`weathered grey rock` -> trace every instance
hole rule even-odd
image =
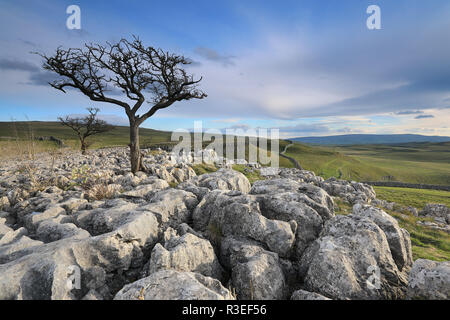
[[[264,167],[260,168],[260,175],[264,177],[273,177],[279,175],[280,170],[278,169],[280,168],[268,167]]]
[[[125,192],[121,194],[121,197],[128,198],[145,198],[148,196],[147,195],[151,194],[156,191],[165,189],[169,187],[169,184],[164,180],[156,178],[147,178],[145,182],[147,183],[142,185],[141,185],[129,191]]]
[[[5,234],[0,240],[0,264],[4,264],[19,258],[30,253],[34,251],[36,247],[40,246],[43,244],[41,241],[33,240],[27,236],[28,233],[26,229],[22,227],[14,231],[10,231]]]
[[[317,238],[322,230],[324,221],[320,215],[302,200],[313,201],[303,194],[291,192],[286,192],[286,193],[270,195],[258,196],[258,203],[260,204],[261,212],[266,218],[280,220],[288,222],[295,221],[295,228],[291,228],[295,234],[295,252],[297,257],[300,257],[303,252],[309,244]]]
[[[263,180],[257,181],[254,183],[250,192],[252,194],[280,194],[286,192],[294,192],[306,195],[309,199],[305,198],[303,201],[320,213],[325,219],[331,218],[334,214],[334,204],[332,198],[323,189],[312,184],[299,182],[286,178],[276,178],[278,179]]]
[[[69,238],[80,239],[84,239],[90,237],[90,233],[85,230],[79,228],[72,223],[66,223],[62,224],[50,220],[46,220],[41,223],[38,228],[36,232],[36,238],[45,243],[53,242],[62,239]]]
[[[439,223],[450,224],[450,208],[443,204],[428,204],[419,212],[419,216],[432,217],[435,221]]]
[[[326,222],[320,237],[309,246],[303,255],[300,262],[300,274],[304,279],[306,289],[334,299],[403,299],[407,283],[407,273],[399,271],[391,253],[387,237],[381,228],[374,222],[368,218],[357,215],[349,215],[347,216],[337,216]]]
[[[66,213],[65,209],[59,206],[53,206],[43,211],[45,212],[34,212],[28,215],[24,218],[25,222],[25,226],[29,229],[34,230],[38,228],[40,223],[46,220],[52,219],[57,217],[61,215],[65,215]]]
[[[143,266],[144,251],[148,250],[158,239],[158,226],[156,218],[150,212],[132,212],[110,224],[117,229],[104,234],[84,239],[74,239],[73,237],[46,244],[41,242],[20,256],[9,255],[7,261],[0,261],[0,290],[0,299],[80,299],[87,294],[89,290],[105,291],[108,284],[108,278],[100,276],[107,274],[116,275],[119,271],[124,274],[122,283],[116,284],[121,288],[127,280],[125,271],[139,270]],[[82,281],[80,289],[67,286],[67,279],[79,268]],[[2,250],[6,247],[1,245]]]
[[[448,300],[450,297],[450,261],[439,262],[423,259],[417,259],[414,263],[410,273],[407,294],[408,299],[421,299],[444,300]]]
[[[11,231],[13,231],[12,229],[5,224],[6,220],[7,219],[1,218],[0,219],[0,239],[6,234]],[[5,221],[2,221],[3,220]]]
[[[207,231],[211,240],[214,241],[220,240],[221,236],[241,236],[250,238],[265,244],[272,251],[277,253],[283,257],[290,255],[295,240],[294,231],[288,222],[268,219],[261,214],[259,205],[254,196],[245,195],[237,191],[226,191],[216,190],[209,193],[201,202],[194,211],[193,217],[194,225],[194,229],[201,231]]]
[[[237,171],[226,169],[220,169],[214,173],[204,174],[193,178],[187,181],[194,185],[207,188],[210,190],[233,190],[240,191],[244,193],[248,193],[251,189],[251,185],[247,178],[241,173]]]
[[[22,188],[16,188],[14,189],[9,191],[7,194],[8,201],[10,206],[13,206],[18,203],[23,201],[24,200],[28,197],[28,192]]]
[[[306,290],[298,290],[294,292],[291,297],[291,300],[330,300],[330,299],[324,296],[317,293],[305,291]]]
[[[188,272],[183,272],[172,270],[163,270],[152,274],[148,277],[139,280],[126,286],[116,294],[114,300],[234,300],[231,294],[227,289],[223,287],[219,281],[196,273]]]
[[[114,231],[120,236],[123,241],[129,239],[138,243],[142,248],[146,249],[152,247],[157,241],[159,233],[159,224],[154,214],[150,211],[138,210],[127,211],[122,208],[111,210],[106,209],[98,211],[94,210],[84,213],[83,212],[77,216],[75,224],[87,230],[93,235],[99,235]]]
[[[170,174],[167,167],[159,165],[155,165],[150,171],[154,174],[161,179],[166,181],[169,183],[177,183],[177,180],[174,176]]]
[[[280,168],[280,171],[279,176],[283,178],[286,178],[294,180],[298,182],[302,182],[311,183],[315,185],[319,185],[324,180],[322,177],[314,175],[314,172],[295,168],[294,168]]]
[[[185,181],[187,182],[180,183],[176,188],[182,190],[192,193],[196,196],[199,201],[201,201],[210,191],[211,190],[205,187],[200,187],[194,184],[189,181]]]
[[[130,215],[130,213],[134,213],[138,205],[119,199],[115,199],[106,202],[102,207],[92,210],[84,210],[77,212],[74,216],[74,223],[79,227],[88,231],[93,235],[98,235],[109,232],[117,228],[117,226],[122,225]]]
[[[175,167],[170,170],[169,172],[171,176],[175,179],[177,183],[180,183],[188,180],[196,176],[196,174],[194,170],[189,166],[185,165],[180,165],[179,167]]]
[[[70,214],[84,208],[88,202],[86,199],[74,198],[70,198],[60,203],[57,205],[65,209],[68,214]]]
[[[181,190],[169,188],[165,190],[159,191],[148,198],[148,204],[140,207],[138,210],[147,210],[153,212],[157,218],[160,224],[162,229],[164,229],[169,226],[175,227],[180,224],[189,222],[192,218],[192,212],[198,203],[197,197],[192,193]]]
[[[396,203],[394,202],[389,202],[385,200],[375,199],[374,198],[371,202],[371,205],[381,207],[387,210],[391,210],[392,211],[396,205]]]
[[[281,178],[273,178],[275,179],[261,180],[255,181],[251,189],[250,193],[255,195],[260,194],[271,194],[287,192],[297,192],[299,189],[301,184],[298,182],[291,179]]]
[[[180,236],[182,236],[188,233],[190,233],[200,238],[204,239],[203,235],[197,232],[187,224],[186,223],[182,223],[177,227],[177,231]]]
[[[417,217],[418,216],[418,212],[417,208],[410,206],[409,206],[405,209],[408,211],[412,214]]]
[[[445,232],[450,234],[450,225],[439,223],[428,221],[422,221],[418,220],[420,221],[415,222],[419,225],[425,226],[431,229],[432,229]]]
[[[10,210],[10,205],[9,198],[7,196],[3,196],[1,197],[0,198],[0,210],[4,210],[6,211]]]
[[[234,239],[233,237],[228,237],[222,242],[221,251],[221,258],[224,263],[231,271],[231,286],[234,288],[239,299],[254,300],[259,300],[282,299],[286,298],[288,290],[285,274],[277,254],[263,249],[254,242]]]
[[[10,226],[15,224],[16,222],[16,218],[14,214],[9,212],[4,212],[0,211],[0,226],[1,224],[5,225],[9,225]],[[3,222],[3,223],[1,222],[2,220]]]
[[[28,163],[36,168],[35,178],[50,185],[38,192],[28,174],[17,171],[18,163],[1,162],[0,167],[0,299],[110,299],[128,283],[131,289],[139,277],[146,277],[150,268],[154,274],[168,273],[170,280],[158,277],[143,290],[135,288],[136,298],[223,298],[231,295],[218,281],[204,276],[208,275],[227,282],[240,299],[313,299],[325,297],[341,299],[370,299],[403,298],[406,290],[407,272],[411,265],[409,235],[384,211],[361,204],[378,203],[372,188],[363,184],[332,179],[326,181],[305,170],[279,168],[266,175],[268,180],[254,183],[252,189],[244,175],[230,169],[231,163],[216,166],[228,168],[197,177],[186,161],[178,161],[165,152],[144,152],[143,163],[147,173],[130,174],[127,148],[93,150],[87,157],[73,151],[52,161],[43,155]],[[409,276],[416,285],[408,289],[408,297],[415,299],[448,297],[447,265],[427,265]],[[340,195],[346,201],[359,204],[350,217],[334,218],[334,206],[329,193]],[[439,230],[448,230],[448,221],[435,208],[428,211],[438,220],[421,222]],[[75,185],[71,170],[88,169],[90,189]],[[379,267],[381,277],[380,290],[373,290],[366,281],[374,274],[369,269],[375,265]],[[81,275],[81,289],[69,288],[66,281],[75,272],[78,267]],[[265,171],[257,165],[247,164],[244,170],[248,172]]]
[[[264,253],[252,258],[248,261],[244,263],[239,263],[234,266],[232,272],[232,284],[236,291],[239,299],[264,300],[284,299],[286,295],[286,282],[284,276],[283,271],[278,263],[277,258],[270,254]]]
[[[303,183],[299,183],[290,179],[273,179],[271,180],[257,181],[253,186],[250,193],[257,195],[257,200],[260,204],[261,212],[265,217],[289,222],[295,221],[296,241],[296,256],[299,258],[307,246],[318,237],[324,222],[334,216],[334,203],[330,196],[320,188],[313,185]]]
[[[376,194],[372,186],[366,184],[354,182],[355,181],[349,182],[345,180],[339,180],[335,178],[330,178],[319,184],[326,192],[332,196],[336,196],[346,200],[352,204],[359,202],[369,203],[376,198]]]
[[[162,270],[169,269],[180,271],[187,271],[194,272],[220,280],[224,278],[224,272],[215,254],[212,246],[208,240],[202,239],[190,233],[187,233],[180,237],[175,235],[166,241],[165,245],[156,244],[152,252],[149,267],[149,274]]]
[[[10,244],[11,243],[17,240],[24,235],[26,235],[29,233],[28,232],[25,228],[21,227],[16,230],[9,228],[6,233],[5,232],[0,240],[0,245]]]
[[[124,188],[129,190],[129,189],[137,187],[140,184],[141,180],[142,179],[137,176],[132,174],[133,173],[128,173],[128,174],[121,176],[117,177],[114,182],[115,183],[122,185]]]
[[[413,262],[411,245],[409,233],[406,230],[399,227],[397,220],[380,209],[367,205],[357,204],[353,206],[353,215],[356,216],[367,217],[378,225],[384,232],[388,241],[391,252],[399,271],[409,272]]]

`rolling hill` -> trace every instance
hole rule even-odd
[[[384,145],[378,144],[327,146],[310,145],[296,142],[287,149],[286,155],[296,159],[304,169],[310,170],[325,178],[336,177],[347,180],[366,181],[381,181],[386,179],[403,182],[430,184],[450,185],[450,142],[432,143],[425,142]],[[0,122],[0,158],[12,155],[16,152],[19,145],[16,140],[17,136],[25,145],[31,134],[35,137],[46,136],[53,136],[62,140],[67,145],[74,148],[78,148],[79,144],[71,129],[62,126],[57,122]],[[129,142],[129,127],[119,126],[112,131],[92,137],[90,148],[98,148],[112,146],[126,146]],[[171,141],[171,132],[140,128],[141,147],[155,146],[178,143]],[[35,143],[33,147],[40,151],[47,151],[57,147],[49,141]],[[292,163],[287,159],[279,157],[281,167],[293,167]],[[280,140],[280,150],[284,149],[291,142],[284,140]],[[206,141],[205,146],[210,143]]]
[[[376,145],[320,146],[298,143],[294,143],[285,154],[296,159],[302,167],[326,178],[335,177],[347,180],[364,181],[395,181],[411,183],[450,185],[450,141],[440,143],[414,143],[390,145]]]
[[[289,140],[305,143],[323,145],[346,145],[369,144],[396,144],[401,143],[424,142],[445,142],[450,141],[450,137],[442,136],[429,136],[410,134],[392,134],[388,135],[368,134],[351,134],[347,135],[326,136],[320,137],[306,137],[292,138]]]

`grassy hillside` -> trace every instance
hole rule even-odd
[[[81,146],[72,129],[61,125],[59,122],[45,122],[33,121],[31,122],[0,122],[0,158],[22,155],[28,153],[30,149],[34,149],[33,153],[45,152],[53,150],[57,147],[55,143],[44,141],[35,141],[30,137],[45,137],[52,136],[61,140],[68,146],[77,149]],[[129,128],[124,126],[117,126],[112,131],[87,138],[91,142],[90,149],[115,146],[127,146],[129,143]],[[177,141],[171,141],[171,132],[161,131],[150,129],[140,128],[140,143],[142,148],[169,144],[174,145],[178,143]],[[280,157],[280,166],[288,167],[292,166],[289,160]],[[248,138],[246,141],[245,157],[248,161]],[[279,147],[283,149],[287,142],[282,140]],[[203,147],[207,146],[213,141],[203,141]],[[270,151],[270,140],[267,145]],[[237,153],[235,143],[235,157]],[[225,155],[226,146],[224,146],[224,153]]]
[[[412,206],[420,210],[428,203],[439,203],[444,204],[450,207],[450,192],[446,191],[438,190],[416,189],[410,188],[377,187],[374,187],[378,198],[391,202],[395,202],[401,205],[406,206]]]
[[[414,183],[450,185],[450,142],[442,143],[415,143],[399,145],[375,145],[331,147],[319,146],[313,146],[297,143],[288,149],[286,154],[296,159],[305,169],[314,171],[325,178],[334,177],[351,180],[362,181],[378,181],[389,180]]]
[[[314,146],[296,143],[287,150],[286,155],[295,158],[306,170],[311,170],[325,178],[334,177],[351,180],[364,181],[370,180],[374,181],[391,180],[414,183],[437,184],[450,185],[450,142],[443,143],[413,143],[398,145],[366,145],[331,147],[323,146]],[[1,156],[12,155],[17,148],[16,137],[28,141],[31,134],[36,137],[43,136],[53,136],[63,140],[65,144],[74,148],[79,148],[79,143],[71,129],[63,126],[56,122],[0,122],[0,146]],[[91,137],[91,148],[97,148],[111,146],[126,146],[129,142],[129,134],[128,127],[119,126],[110,132]],[[162,144],[175,144],[178,142],[171,142],[171,133],[167,132],[141,128],[140,132],[142,148]],[[54,144],[47,142],[35,142],[33,147],[39,152],[54,148]],[[293,167],[292,163],[287,159],[280,157],[280,167]],[[280,140],[280,151],[291,142]],[[245,153],[248,160],[248,146]],[[210,143],[205,141],[204,146]]]
[[[53,136],[64,141],[65,144],[75,147],[79,143],[72,129],[61,125],[57,122],[40,122],[35,121],[31,122],[0,122],[0,139],[4,141],[10,140],[18,137],[21,139],[28,139],[31,133],[36,137],[43,136]],[[112,131],[94,136],[89,139],[92,141],[92,148],[96,148],[108,146],[112,146],[127,145],[129,142],[129,128],[124,126],[117,126]],[[140,131],[141,143],[142,145],[162,143],[163,142],[170,142],[171,133],[157,130],[141,128]]]
[[[293,138],[292,140],[303,143],[317,144],[322,145],[344,145],[367,144],[395,144],[400,143],[423,142],[446,142],[450,141],[450,137],[440,136],[428,136],[413,134],[389,134],[385,135],[379,134],[350,134],[348,135],[322,136],[323,137],[313,137]]]

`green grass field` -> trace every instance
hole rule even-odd
[[[31,122],[0,122],[0,141],[9,141],[14,140],[18,137],[20,139],[28,140],[32,134],[34,137],[47,136],[53,136],[64,141],[65,144],[74,148],[79,146],[79,142],[74,134],[73,130],[67,127],[63,126],[57,122],[41,122],[33,121]],[[117,126],[111,131],[93,136],[87,139],[92,143],[91,148],[98,148],[112,146],[126,146],[129,142],[129,127]],[[171,140],[171,132],[160,131],[151,129],[140,128],[140,142],[142,146],[170,142]]]
[[[444,204],[450,207],[450,192],[446,191],[421,189],[405,188],[381,187],[374,187],[377,195],[377,198],[391,202],[395,202],[401,205],[406,206],[410,206],[414,207],[418,209],[422,209],[427,203],[439,203]]]
[[[365,181],[382,181],[389,180],[412,183],[450,185],[450,143],[423,143],[387,146],[375,145],[336,147],[313,146],[296,143],[287,150],[286,154],[294,158],[307,170],[311,170],[325,178],[334,177],[348,180]]]
[[[450,234],[441,231],[437,231],[422,225],[417,224],[418,221],[433,221],[430,218],[418,217],[413,216],[410,212],[397,208],[393,211],[388,211],[391,215],[397,219],[401,227],[405,228],[410,234],[414,259],[422,258],[440,261],[446,261],[450,260]],[[450,206],[450,192],[438,190],[430,190],[407,188],[374,187],[378,198],[399,204],[404,207],[412,206],[420,210],[428,203],[441,203]]]
[[[377,181],[390,180],[403,182],[416,183],[450,185],[450,142],[445,143],[412,143],[400,145],[369,145],[329,147],[331,146],[315,146],[296,143],[287,150],[286,155],[295,158],[305,169],[313,171],[324,178],[335,177],[343,179],[361,181]],[[79,143],[71,129],[63,126],[56,122],[35,122],[0,122],[0,146],[3,154],[10,154],[16,145],[15,141],[17,137],[24,141],[31,140],[29,136],[53,136],[62,140],[67,145],[73,148],[79,148]],[[112,131],[94,136],[90,139],[92,149],[111,146],[126,146],[129,142],[129,127],[119,126]],[[140,128],[140,142],[142,147],[146,147],[164,144],[176,144],[176,141],[171,141],[171,133],[149,129]],[[52,148],[52,144],[47,142],[36,142],[35,147],[39,150],[45,150]],[[292,163],[287,159],[280,157],[280,167],[293,167]],[[280,151],[291,142],[280,140]],[[246,148],[246,157],[248,160],[248,148]],[[205,141],[204,146],[210,144]]]

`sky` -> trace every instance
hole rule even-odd
[[[178,102],[169,108],[159,111],[144,123],[143,127],[165,130],[192,129],[195,121],[203,120],[203,128],[226,129],[279,128],[281,137],[319,136],[358,133],[394,134],[450,135],[450,2],[446,0],[389,0],[385,1],[345,0],[298,0],[264,1],[258,0],[126,1],[0,0],[0,121],[23,120],[55,121],[58,116],[84,114],[87,107],[99,107],[103,118],[115,124],[128,124],[124,109],[114,105],[94,102],[73,90],[65,94],[50,87],[48,83],[54,77],[43,70],[40,57],[30,53],[37,51],[50,54],[58,47],[80,47],[87,43],[103,43],[137,35],[145,44],[183,55],[194,62],[186,69],[197,77],[202,77],[201,89],[209,95],[206,99]],[[68,30],[66,8],[77,4],[81,10],[81,30]],[[366,22],[370,15],[366,11],[369,5],[378,5],[381,13],[381,29],[368,30]],[[141,108],[151,108],[150,103]]]

